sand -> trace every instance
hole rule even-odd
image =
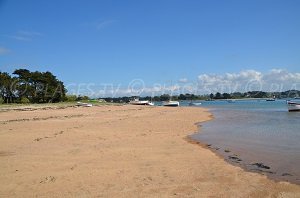
[[[126,105],[124,106],[97,106],[89,108],[81,107],[74,107],[53,109],[48,108],[24,111],[11,110],[0,113],[0,197],[300,197],[300,186],[283,182],[275,182],[260,174],[248,172],[229,164],[208,149],[187,141],[186,136],[198,131],[195,123],[208,120],[212,117],[209,112],[202,108],[195,108],[183,107],[177,108],[132,106]]]

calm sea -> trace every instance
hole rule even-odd
[[[201,106],[208,108],[213,114],[215,119],[201,124],[201,132],[190,136],[196,140],[207,145],[213,150],[224,157],[229,162],[235,164],[251,171],[260,172],[274,179],[289,181],[295,183],[300,184],[300,112],[288,112],[285,100],[268,101],[264,100],[251,100],[247,101],[236,101],[232,102],[224,101],[197,101],[202,103]],[[189,103],[183,101],[180,105],[184,106]]]

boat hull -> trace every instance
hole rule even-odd
[[[193,102],[189,103],[189,106],[199,106],[203,103],[197,102],[199,103],[191,103]]]
[[[268,99],[265,101],[275,101],[275,99]]]
[[[167,102],[163,102],[163,106],[175,107],[179,106],[179,102],[177,101],[165,101]]]
[[[92,107],[93,105],[89,103],[87,103],[77,102],[77,106],[88,107]]]
[[[155,105],[151,102],[147,101],[130,101],[129,104],[136,105],[146,105],[153,106]]]
[[[288,110],[289,112],[300,111],[300,103],[290,102],[286,103],[288,104]]]
[[[129,104],[136,105],[148,105],[148,101],[131,101],[133,102],[129,102]]]

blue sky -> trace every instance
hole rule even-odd
[[[33,1],[0,0],[0,70],[11,72],[18,68],[26,68],[30,70],[50,71],[67,84],[74,83],[92,83],[97,85],[108,83],[125,87],[135,79],[141,79],[146,86],[151,87],[156,83],[173,85],[177,83],[187,83],[196,82],[202,79],[203,75],[225,78],[227,74],[241,75],[246,71],[255,71],[264,76],[268,76],[279,70],[287,76],[297,74],[289,84],[300,83],[298,78],[300,62],[300,1],[294,0],[174,0],[148,1],[144,0],[128,1],[123,0],[73,1],[69,0]]]

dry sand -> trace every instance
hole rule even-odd
[[[80,108],[71,107],[63,109],[43,109],[31,111],[14,111],[0,112],[0,197],[300,197],[300,187],[286,182],[275,182],[268,179],[264,176],[256,173],[245,172],[241,168],[230,165],[211,151],[196,144],[192,144],[186,141],[186,136],[198,130],[195,123],[210,119],[210,113],[201,108],[175,108],[128,106],[101,106],[89,108],[79,107]]]

